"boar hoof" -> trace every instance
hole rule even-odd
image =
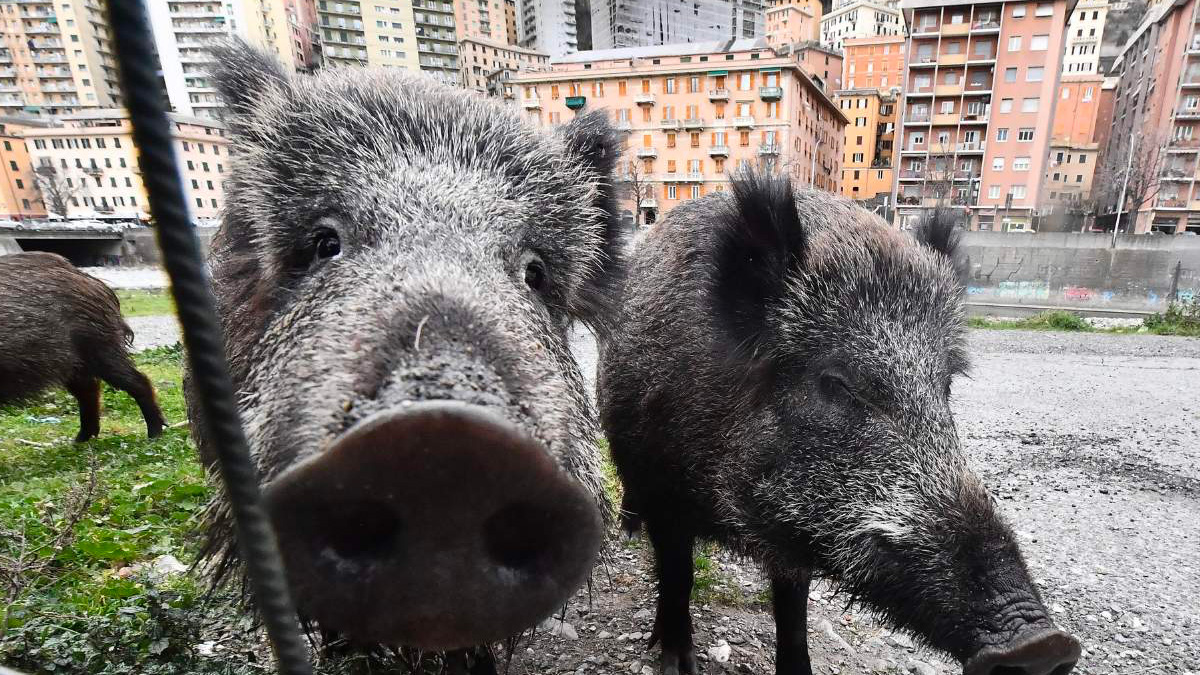
[[[696,675],[696,659],[694,649],[689,648],[679,652],[672,650],[664,650],[662,654],[661,663],[661,675]]]

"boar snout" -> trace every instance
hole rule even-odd
[[[1072,671],[1081,653],[1081,647],[1077,640],[1068,634],[1056,629],[1043,629],[1033,633],[1025,633],[1003,645],[984,648],[969,660],[964,667],[964,675],[1066,675]]]
[[[268,486],[266,497],[301,613],[355,640],[405,644],[427,649],[449,649],[502,639],[531,626],[561,606],[586,578],[601,542],[602,521],[594,499],[557,465],[544,446],[504,419],[481,406],[451,401],[426,401],[381,411],[354,425],[322,453],[290,469]]]

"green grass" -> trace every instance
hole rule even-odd
[[[1001,320],[984,317],[969,317],[968,326],[972,328],[999,329],[1041,330],[1054,330],[1076,332],[1091,332],[1096,330],[1086,321],[1077,315],[1063,310],[1048,310],[1026,318],[1007,320]]]
[[[156,289],[152,290],[117,290],[116,293],[121,303],[122,313],[125,317],[136,317],[175,314],[175,309],[173,300],[169,292],[164,289]]]
[[[1196,298],[1189,303],[1171,303],[1165,312],[1152,315],[1144,321],[1144,325],[1150,332],[1161,335],[1174,335],[1192,337],[1200,337],[1200,298]]]
[[[149,440],[137,406],[127,395],[105,387],[100,437],[80,446],[72,442],[78,428],[77,405],[65,391],[51,391],[25,404],[0,407],[0,663],[32,672],[125,673],[210,672],[196,663],[190,646],[214,608],[204,603],[196,581],[189,576],[177,577],[160,588],[124,569],[169,553],[190,564],[198,550],[197,517],[209,497],[209,488],[184,427],[169,428],[159,439]],[[166,348],[144,352],[135,358],[140,369],[152,380],[169,423],[185,420],[179,348]],[[220,612],[231,628],[237,627],[239,613]]]

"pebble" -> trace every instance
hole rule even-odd
[[[911,637],[903,633],[894,633],[887,638],[888,643],[896,647],[904,649],[915,649],[915,645]]]
[[[601,630],[597,635],[598,639],[606,640],[607,639],[611,639],[613,636],[613,634],[605,630]]]
[[[733,649],[722,639],[716,646],[708,648],[707,652],[711,659],[719,663],[725,663],[729,661]]]
[[[567,622],[552,618],[543,623],[542,627],[552,635],[571,641],[578,640],[579,636],[574,626]]]
[[[938,669],[935,667],[925,662],[913,659],[908,662],[906,666],[909,672],[914,673],[917,675],[938,675]]]
[[[652,614],[649,609],[642,609],[637,612],[632,616],[635,621],[641,620],[645,620],[651,618]]]

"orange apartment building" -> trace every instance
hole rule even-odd
[[[818,42],[820,35],[820,24],[822,16],[822,4],[817,0],[770,0],[770,4],[765,14],[765,37],[769,45],[776,46],[806,42]]]
[[[744,39],[731,42],[700,43],[594,51],[569,55],[553,61],[549,71],[516,73],[511,80],[519,95],[518,103],[533,123],[559,126],[583,110],[606,109],[623,135],[625,152],[620,171],[628,216],[638,209],[638,222],[649,224],[683,201],[728,188],[730,174],[739,166],[754,165],[790,174],[796,183],[838,193],[840,186],[845,117],[792,55],[780,55],[762,39]]]
[[[512,90],[509,81],[513,73],[528,69],[541,69],[547,66],[549,59],[547,54],[518,46],[476,37],[468,37],[459,39],[459,57],[458,62],[461,70],[462,86],[475,91],[512,99]]]
[[[1056,105],[1043,191],[1048,207],[1078,208],[1081,202],[1090,196],[1099,153],[1097,126],[1104,77],[1095,75],[1085,76],[1064,76],[1059,88],[1060,93]]]
[[[886,90],[872,89],[843,90],[837,93],[835,100],[848,121],[845,132],[841,193],[845,197],[856,200],[872,200],[881,195],[890,195],[894,184],[895,138],[898,94]]]
[[[848,38],[843,41],[844,69],[842,80],[846,89],[899,89],[903,83],[905,63],[904,54],[906,39],[903,35],[886,35],[861,38]]]
[[[973,230],[1031,230],[1042,194],[1057,95],[1067,16],[1071,10],[1067,0],[990,2],[930,0],[903,0],[902,5],[910,30],[906,52],[899,163],[895,191],[898,226],[909,227],[929,208],[945,204],[963,209]]]
[[[46,217],[47,213],[37,188],[37,183],[30,157],[26,147],[24,133],[27,129],[50,126],[50,122],[44,120],[6,117],[0,123],[0,169],[3,173],[0,182],[0,218],[11,220],[21,220]]]
[[[1102,171],[1124,171],[1132,142],[1136,159],[1133,174],[1146,173],[1158,189],[1147,191],[1144,204],[1125,203],[1119,229],[1124,232],[1200,233],[1200,104],[1200,3],[1195,0],[1164,0],[1150,7],[1142,24],[1129,39],[1111,69],[1119,78],[1113,93],[1111,131],[1104,149]]]

